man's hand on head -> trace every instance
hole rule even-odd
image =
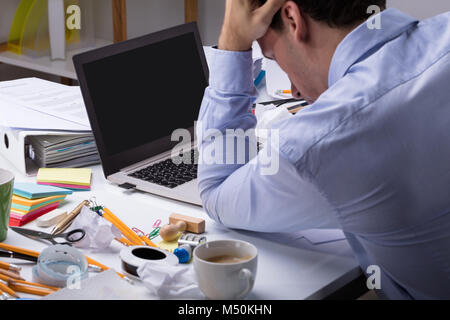
[[[251,49],[253,41],[262,37],[266,32],[275,14],[282,6],[286,0],[268,0],[261,6],[258,5],[256,0],[227,0],[226,4],[224,20],[218,44],[218,48],[222,50],[237,51],[246,51]]]

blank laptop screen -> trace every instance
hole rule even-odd
[[[193,33],[188,33],[183,35],[144,46],[91,62],[83,64],[83,68],[96,119],[103,138],[105,149],[109,157],[159,139],[170,136],[175,129],[193,127],[194,123],[198,116],[200,106],[207,83],[201,60]]]

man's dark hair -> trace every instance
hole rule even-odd
[[[386,7],[386,0],[291,0],[296,3],[301,11],[309,16],[314,20],[326,23],[331,27],[347,27],[352,26],[359,22],[367,20],[373,13],[367,13],[367,9],[372,5],[377,5],[383,11]],[[280,11],[278,11],[274,17],[272,22],[271,27],[277,30],[281,30],[283,26]],[[267,1],[265,0],[257,0],[261,5]]]

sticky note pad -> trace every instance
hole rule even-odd
[[[37,179],[38,183],[53,184],[76,186],[85,186],[89,187],[91,183],[91,179],[92,171],[90,168],[40,168],[38,172]]]
[[[18,196],[14,194],[12,197],[11,209],[15,209],[22,212],[26,213],[32,211],[36,209],[56,202],[60,202],[64,200],[66,196],[64,195],[60,195],[35,199],[29,199]]]
[[[62,195],[72,194],[71,190],[61,188],[52,186],[41,185],[34,183],[14,182],[13,192],[14,194],[28,199],[36,199],[40,198],[53,196]]]

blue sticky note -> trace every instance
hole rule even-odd
[[[33,183],[14,182],[13,193],[16,195],[30,199],[34,199],[58,195],[65,195],[72,194],[72,191],[67,189],[51,186],[45,185],[41,185]]]

